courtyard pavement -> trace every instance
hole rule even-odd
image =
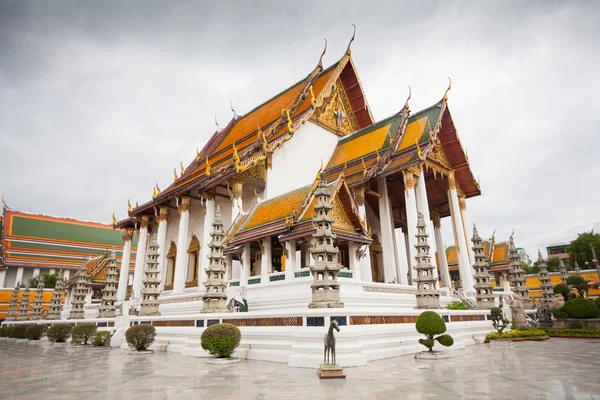
[[[450,352],[451,359],[435,361],[417,361],[410,355],[372,362],[363,367],[346,368],[346,380],[319,380],[315,369],[290,368],[280,363],[244,360],[240,363],[220,366],[207,364],[205,359],[182,356],[178,354],[159,352],[149,355],[129,355],[128,351],[119,349],[101,350],[46,342],[0,341],[0,399],[11,399],[232,399],[462,399],[600,399],[600,341],[581,339],[553,339],[545,342],[522,342],[506,348],[478,345]]]

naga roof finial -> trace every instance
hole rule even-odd
[[[3,210],[5,211],[9,209],[9,208],[6,202],[5,201],[5,195],[7,194],[3,194],[2,196]]]
[[[161,190],[158,185],[158,184],[157,182],[155,186],[156,190],[158,196],[159,195],[161,194]]]
[[[178,178],[177,173],[177,171],[175,167],[174,170],[174,182],[176,182]]]
[[[137,209],[139,206],[138,202],[136,199],[135,206]]]
[[[355,38],[356,29],[356,25],[354,24],[352,24],[354,28],[353,34],[351,39],[348,45],[346,52],[346,53],[349,57],[351,54],[351,45]]]
[[[448,93],[451,89],[452,85],[452,81],[450,77],[448,76],[449,81],[449,85],[447,89],[444,94],[444,100],[448,101]]]
[[[232,102],[232,100],[230,100],[230,106],[232,113],[233,111],[234,120],[237,120],[238,118],[238,116],[236,112],[233,107]]]
[[[215,114],[215,124],[217,128],[217,132],[220,132],[221,131],[219,125],[217,121],[217,114]]]
[[[180,163],[180,175],[182,176],[185,170],[183,166],[183,164],[181,160]]]
[[[205,172],[206,176],[210,176],[212,171],[211,165],[209,163],[209,159],[207,155],[205,162],[206,162],[206,167]]]
[[[321,163],[319,171],[317,173],[316,179],[320,181],[322,178],[323,165],[323,161],[321,158]]]
[[[113,225],[116,225],[117,221],[115,214],[114,212],[112,215],[112,219]]]
[[[514,229],[514,227],[512,233],[509,237],[511,241],[513,241],[513,237],[515,232]]]
[[[131,212],[132,208],[131,204],[130,199],[128,199],[127,204],[127,209],[128,213]]]
[[[409,93],[407,98],[405,102],[404,108],[408,108],[408,103],[411,98],[412,94],[412,90],[410,85],[407,85],[409,90]]]
[[[323,62],[322,64],[323,56],[325,55],[327,48],[327,40],[328,39],[324,38],[325,44],[323,51],[319,59],[318,66],[318,67],[322,69],[323,67]]]

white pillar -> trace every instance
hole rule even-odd
[[[207,265],[211,252],[210,243],[212,239],[211,234],[213,229],[212,225],[214,221],[215,209],[215,198],[205,198],[205,208],[202,237],[201,248],[198,263],[198,291],[205,291],[204,282],[206,278],[206,274],[204,270],[205,265]]]
[[[224,276],[224,280],[227,284],[232,278],[233,274],[232,268],[232,264],[233,258],[232,260],[232,255],[227,255],[225,261],[226,267]],[[204,272],[203,269],[199,269],[199,274]]]
[[[4,284],[5,284],[6,272],[7,270],[5,269],[0,271],[0,288],[4,288],[5,287]]]
[[[178,209],[180,216],[178,236],[177,247],[176,262],[174,276],[172,293],[182,293],[184,289],[185,285],[188,256],[187,250],[188,244],[189,218],[189,211],[191,203],[191,197],[183,196],[178,199]]]
[[[68,280],[70,277],[70,270],[65,270],[64,272],[63,270],[63,275],[64,279]],[[131,243],[129,248],[131,249]]]
[[[40,275],[40,268],[34,268],[32,277],[35,277]]]
[[[453,227],[459,266],[459,272],[463,289],[472,291],[474,286],[474,281],[473,272],[468,259],[467,245],[465,241],[465,235],[462,223],[455,181],[452,174],[449,179],[449,194],[448,194]]]
[[[394,281],[396,277],[396,261],[394,233],[394,228],[392,218],[391,206],[385,177],[380,177],[377,180],[378,193],[382,196],[378,199],[379,205],[379,215],[381,231],[381,240],[383,251],[384,282],[387,283]]]
[[[472,231],[472,226],[470,225],[466,205],[466,198],[463,196],[459,196],[459,204],[463,229],[465,236],[465,242],[467,245],[467,250],[469,258],[469,263],[471,268],[475,262],[474,258],[474,254],[472,250],[471,245],[472,244],[470,235]]]
[[[133,232],[134,232],[133,228],[127,228],[121,232],[122,238],[124,242],[123,252],[122,256],[118,286],[117,291],[117,301],[124,301],[126,297],[126,292],[128,284],[129,271],[130,267],[130,259],[131,253]],[[67,275],[70,271],[65,271],[65,275],[66,279],[68,279]]]
[[[53,274],[57,271],[54,269],[50,269],[49,272],[51,274]]]
[[[272,257],[271,246],[271,237],[267,237],[262,239],[261,243],[262,247],[261,264],[261,284],[269,283],[269,278],[268,274],[272,272],[272,262],[271,255]]]
[[[229,181],[231,188],[232,211],[231,216],[231,224],[233,224],[238,215],[243,211],[243,189],[244,181],[240,180],[234,180]]]
[[[132,297],[136,300],[141,300],[141,293],[143,276],[145,267],[146,249],[148,232],[149,218],[148,216],[142,216],[142,220],[140,225],[139,236],[134,273],[134,278],[132,290],[133,295]]]
[[[285,279],[289,281],[294,279],[294,273],[297,268],[296,251],[296,240],[292,239],[285,242],[285,246],[287,255],[286,260],[285,275]]]
[[[428,242],[430,246],[430,255],[435,255],[437,247],[434,240],[431,240],[434,232],[433,223],[431,220],[425,181],[424,172],[421,172],[418,178],[415,190],[417,205],[417,210],[423,214],[426,225],[427,233],[429,237]],[[437,268],[433,268],[433,276],[437,281],[439,278]],[[432,264],[435,266],[435,256]],[[436,288],[440,286],[436,283]]]
[[[398,252],[399,264],[399,283],[404,285],[408,285],[408,262],[406,250],[405,235],[401,230],[396,232],[396,239]]]
[[[349,268],[353,273],[353,278],[358,281],[361,281],[361,268],[360,261],[357,254],[361,243],[352,242],[348,242],[349,264]],[[368,252],[368,247],[367,250]]]
[[[242,255],[242,259],[240,275],[240,287],[247,287],[247,283],[251,268],[251,245],[249,242],[244,244]]]
[[[404,171],[405,193],[405,201],[407,225],[407,256],[409,271],[411,278],[412,284],[416,285],[414,280],[417,276],[414,266],[416,265],[416,244],[417,224],[418,218],[416,201],[415,184],[416,184],[413,172],[408,171]]]
[[[160,285],[160,291],[163,290],[166,277],[166,253],[168,253],[166,235],[167,237],[167,222],[169,207],[165,206],[160,206],[157,213],[156,218],[158,223],[157,238],[159,256],[158,259],[159,265],[158,263],[159,276],[161,280]]]
[[[356,245],[359,247],[363,247],[363,257],[359,259],[360,269],[360,275],[363,281],[368,282],[372,282],[372,271],[371,260],[370,245]],[[368,225],[366,212],[365,195],[365,186],[360,186],[354,189],[354,196],[358,204],[359,217],[363,222],[365,227],[368,231]]]
[[[23,275],[24,271],[23,267],[19,267],[17,270],[17,272],[14,284],[13,285],[14,288],[18,283],[23,284],[22,279],[23,281]]]
[[[433,217],[435,240],[439,264],[439,266],[442,284],[443,286],[448,288],[452,288],[452,286],[446,254],[445,249],[443,242],[441,228],[441,219],[438,213],[434,213]]]

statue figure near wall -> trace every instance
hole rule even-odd
[[[521,298],[518,294],[513,294],[507,301],[507,302],[511,310],[512,317],[513,321],[513,327],[519,329],[525,329],[529,327],[528,325],[524,308]]]

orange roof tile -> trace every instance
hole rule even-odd
[[[247,221],[241,229],[240,232],[271,222],[284,219],[288,216],[290,216],[295,209],[307,195],[312,187],[310,186],[303,187],[258,204],[249,216]]]

